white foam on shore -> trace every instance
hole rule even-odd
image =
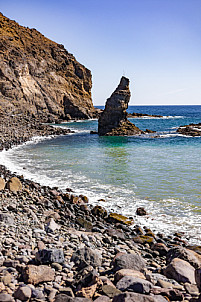
[[[129,116],[129,119],[135,119],[133,120],[138,119],[160,119],[158,120],[165,119],[183,119],[186,117],[182,116],[169,116],[155,117],[149,116],[135,117]]]
[[[52,187],[56,186],[63,190],[67,188],[72,188],[75,192],[75,194],[82,194],[88,196],[90,204],[103,206],[109,211],[114,211],[127,216],[133,216],[135,224],[145,225],[156,232],[161,232],[166,235],[175,233],[176,232],[184,232],[184,237],[190,237],[189,243],[194,244],[201,244],[201,233],[199,217],[197,217],[192,211],[192,207],[189,203],[184,205],[181,201],[173,199],[165,199],[160,202],[152,200],[139,199],[135,196],[134,191],[128,188],[105,184],[100,184],[97,180],[88,178],[80,173],[76,173],[73,171],[63,171],[53,170],[47,176],[47,172],[45,168],[48,163],[48,159],[44,164],[44,168],[38,170],[36,165],[34,165],[34,169],[29,170],[29,166],[34,164],[30,159],[30,162],[24,162],[23,156],[23,152],[26,152],[26,146],[32,144],[36,144],[44,140],[52,139],[53,136],[49,137],[35,137],[31,140],[21,145],[12,148],[7,151],[3,150],[0,154],[0,163],[6,166],[10,171],[15,172],[20,175],[23,174],[25,178],[26,178],[44,185]],[[138,216],[135,214],[138,207],[144,207],[150,215],[147,216]],[[106,201],[100,201],[100,199],[104,199]]]

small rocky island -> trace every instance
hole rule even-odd
[[[123,76],[120,81],[120,83],[116,89],[112,94],[111,97],[107,99],[104,111],[102,113],[99,118],[98,125],[98,134],[101,136],[114,136],[135,135],[139,135],[145,133],[137,127],[127,119],[127,112],[126,112],[131,95],[129,87],[129,79]]]
[[[193,136],[193,137],[197,136],[201,136],[201,123],[197,124],[193,124],[192,122],[192,124],[181,126],[177,129],[177,132],[183,135],[189,136]]]

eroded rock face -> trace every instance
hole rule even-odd
[[[131,95],[129,87],[129,79],[123,76],[120,81],[120,83],[109,99],[107,99],[104,111],[102,113],[99,118],[98,125],[98,134],[102,136],[104,135],[111,136],[134,135],[138,135],[144,132],[142,131],[129,121],[127,119],[127,112],[126,112]]]
[[[55,116],[65,118],[69,115],[74,118],[88,118],[93,116],[95,112],[91,98],[91,72],[77,61],[74,56],[67,51],[64,46],[56,43],[48,39],[35,29],[31,29],[21,26],[17,23],[7,18],[0,13],[0,96],[1,106],[0,111],[8,113],[9,112],[15,113],[20,112],[42,116]]]

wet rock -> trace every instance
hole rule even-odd
[[[145,294],[149,294],[152,287],[153,287],[152,283],[146,280],[130,276],[126,276],[121,279],[121,280],[117,282],[116,286],[119,290],[124,291],[133,291],[137,293]]]
[[[164,273],[168,278],[172,278],[179,282],[195,284],[195,270],[188,262],[178,258],[174,258],[170,264],[164,269]]]
[[[165,244],[161,243],[156,243],[152,246],[152,250],[159,252],[159,255],[162,257],[167,255],[169,249],[168,248]]]
[[[32,294],[32,291],[30,287],[28,286],[19,286],[15,292],[14,295],[15,298],[20,300],[22,301],[26,301],[30,299]]]
[[[127,115],[126,108],[127,110],[130,98],[129,81],[126,77],[122,77],[120,83],[116,89],[113,93],[110,98],[107,99],[104,111],[101,114],[98,121],[98,134],[102,136],[103,135],[138,135],[143,132],[133,124],[127,120]]]
[[[55,272],[49,267],[44,265],[37,266],[33,265],[28,265],[23,271],[23,278],[26,283],[35,284],[48,281],[53,281],[55,276]]]
[[[101,254],[97,251],[87,247],[84,248],[80,249],[79,249],[75,252],[73,254],[71,258],[71,262],[72,260],[78,268],[81,269],[85,267],[90,265],[93,267],[97,267],[101,266],[102,262],[102,258]]]
[[[139,236],[133,237],[133,241],[136,243],[146,244],[147,242],[147,244],[151,245],[156,242],[155,241],[155,240],[152,236],[144,235],[137,235]]]
[[[144,269],[146,265],[144,260],[141,256],[136,253],[137,254],[123,254],[118,256],[118,254],[115,258],[113,263],[114,271],[117,271],[121,269],[129,269],[136,270],[140,271]]]
[[[144,216],[148,214],[147,213],[145,209],[143,207],[139,207],[138,209],[137,207],[136,214],[140,216]]]
[[[107,217],[107,210],[104,208],[100,206],[95,206],[91,211],[93,215],[98,216],[103,218]]]
[[[10,191],[15,192],[21,191],[22,189],[22,185],[20,180],[16,177],[12,177],[7,183],[7,187]]]
[[[60,263],[60,264],[64,263],[65,259],[64,258],[64,254],[62,249],[42,249],[44,250],[40,250],[36,253],[35,258],[36,262],[42,264]]]
[[[107,219],[107,221],[111,223],[111,222],[114,223],[121,223],[126,225],[130,225],[133,224],[133,220],[132,220],[127,217],[120,214],[115,213],[111,213],[111,215],[110,213]]]
[[[86,229],[86,231],[91,231],[93,227],[93,224],[89,221],[81,217],[78,217],[76,220],[77,223]]]

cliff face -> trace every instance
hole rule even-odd
[[[91,88],[92,84],[90,71],[78,62],[76,61],[75,57],[66,50],[63,45],[58,44],[50,40],[45,37],[35,29],[31,29],[18,25],[18,23],[7,18],[0,13],[0,107],[1,111],[6,112],[31,114],[37,116],[54,116],[64,118],[68,117],[68,113],[73,118],[89,118],[94,116],[95,110],[92,103],[91,94]]]
[[[127,119],[127,114],[126,109],[127,111],[129,101],[131,96],[129,86],[129,80],[125,77],[121,77],[120,83],[116,89],[112,94],[111,97],[107,99],[104,111],[102,113],[99,118],[98,125],[98,134],[102,136],[102,135],[113,136],[134,135],[138,135],[144,133],[141,130],[129,121]]]

